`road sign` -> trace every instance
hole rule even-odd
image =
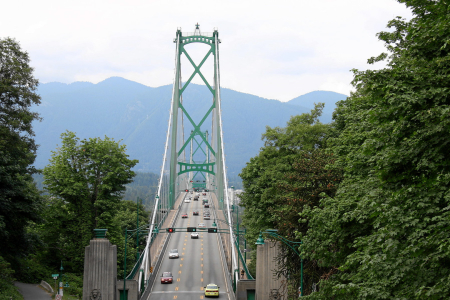
[[[52,277],[58,277],[60,275],[58,274],[52,274]]]
[[[187,232],[196,232],[196,227],[187,227]]]
[[[55,296],[55,300],[62,300],[62,295],[58,294]]]

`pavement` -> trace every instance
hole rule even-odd
[[[36,284],[30,284],[18,282],[14,282],[15,286],[18,287],[19,291],[23,296],[25,300],[51,300],[51,295],[45,291]]]
[[[214,233],[208,233],[207,230],[199,230],[199,239],[191,239],[190,232],[184,232],[180,230],[173,233],[163,257],[162,263],[156,272],[156,279],[151,289],[151,293],[146,300],[163,300],[172,299],[185,300],[204,299],[204,287],[210,283],[216,283],[220,288],[220,298],[230,300],[230,296],[232,292],[228,291],[225,276],[226,265],[221,258],[219,248],[219,235]],[[188,213],[188,218],[177,218],[174,228],[198,227],[198,223],[205,223],[206,227],[211,227],[214,220],[212,212],[213,208],[210,209],[212,216],[211,220],[203,220],[203,214],[204,208],[201,201],[202,196],[199,201],[192,201],[189,203],[183,203],[180,213]],[[160,284],[160,277],[162,272],[172,272],[174,281],[172,284]],[[168,251],[171,249],[178,249],[180,256],[178,259],[168,259]],[[194,210],[198,210],[200,214],[197,216],[192,215]],[[209,194],[208,197],[211,201]]]

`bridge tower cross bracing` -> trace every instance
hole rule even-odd
[[[177,29],[175,41],[176,45],[176,57],[175,74],[173,94],[171,138],[170,171],[170,189],[169,193],[170,197],[170,206],[174,205],[177,194],[177,176],[188,172],[191,182],[197,174],[200,174],[205,184],[200,186],[211,188],[217,193],[218,198],[223,206],[223,193],[224,188],[223,179],[223,166],[220,132],[221,131],[220,114],[218,101],[220,101],[219,93],[219,75],[218,52],[218,31],[216,30],[212,33],[201,33],[198,25],[194,33],[184,33]],[[193,119],[183,103],[182,98],[184,92],[196,75],[199,75],[212,95],[213,100],[208,110],[201,120],[197,124]],[[186,46],[193,43],[201,43],[209,46],[209,50],[198,65],[193,61],[187,50]],[[181,146],[177,144],[178,139],[177,137],[179,124],[177,124],[178,116],[180,113],[187,118],[193,129]],[[214,61],[214,83],[210,84],[200,69],[211,55]],[[181,77],[181,59],[184,55],[194,68],[194,72],[190,76],[188,80],[183,84]],[[209,139],[208,131],[202,131],[202,124],[204,127],[206,119],[211,116],[213,122],[212,126],[215,138]],[[190,151],[189,162],[183,161],[180,157],[188,145],[190,145]],[[205,157],[203,161],[195,161],[193,156],[200,148]],[[217,185],[210,187],[211,183],[211,175],[218,177],[212,182]],[[205,144],[205,151],[200,147]]]

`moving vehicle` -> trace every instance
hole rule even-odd
[[[194,201],[198,201],[198,198],[200,197],[196,196],[194,197]]]
[[[211,283],[204,287],[205,294],[205,298],[206,297],[214,296],[219,297],[219,288],[221,288],[216,285],[217,284]]]
[[[204,214],[203,219],[206,220],[210,220],[210,215],[208,214]]]
[[[184,202],[186,203],[190,203],[191,201],[191,200],[187,198],[187,200],[186,198]]]
[[[188,214],[187,213],[183,213],[181,217],[184,218],[188,218]]]
[[[206,230],[206,226],[205,223],[199,223],[197,227],[200,229],[204,230],[205,228]]]
[[[199,211],[193,211],[193,215],[199,215]]]
[[[199,234],[196,232],[192,233],[191,234],[191,239],[198,239],[199,238]]]
[[[205,203],[204,206],[204,208],[209,208],[209,206],[210,208],[209,203]]]
[[[174,258],[179,258],[179,254],[177,249],[171,249],[169,252],[169,259]]]
[[[161,278],[161,282],[162,284],[167,283],[173,283],[173,277],[171,272],[163,272]]]
[[[206,192],[204,192],[201,194],[206,196]]]

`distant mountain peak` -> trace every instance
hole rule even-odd
[[[114,77],[110,77],[96,84],[96,85],[103,86],[114,86],[119,85],[123,87],[125,86],[130,87],[144,87],[149,88],[149,86],[130,80],[126,79],[122,77],[116,76],[112,76]]]

